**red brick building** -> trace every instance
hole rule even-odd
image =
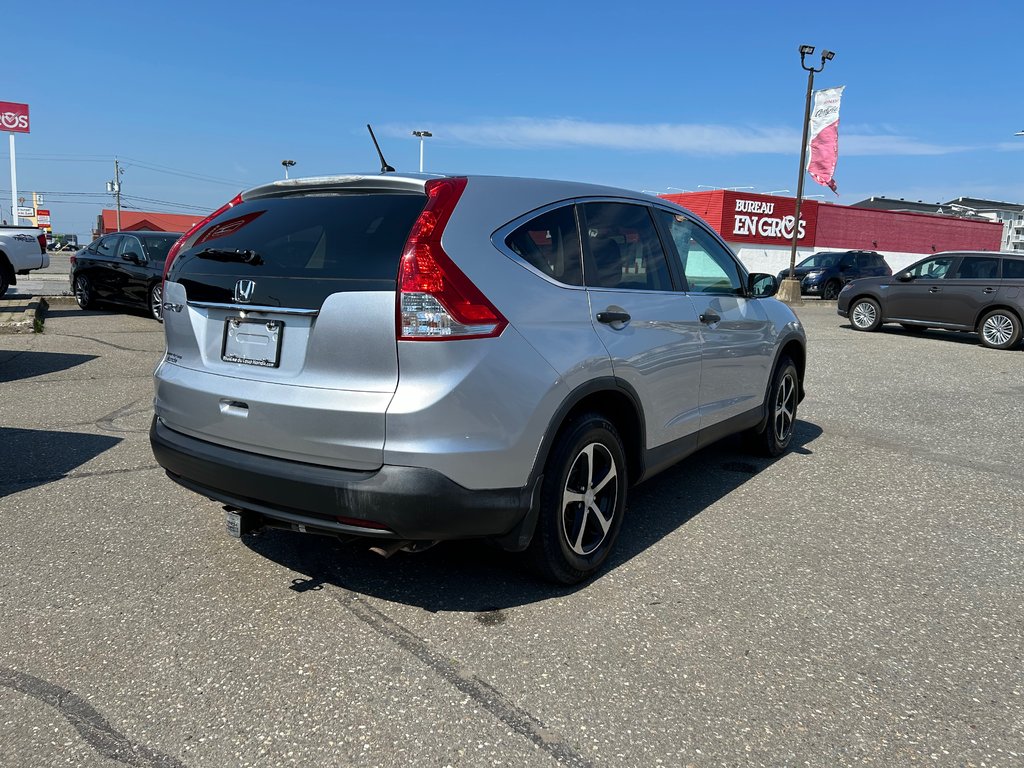
[[[803,200],[798,237],[797,261],[820,250],[874,250],[882,254],[893,270],[897,271],[928,254],[949,250],[1000,250],[1003,226],[991,221],[950,216],[868,209]],[[776,273],[789,266],[796,198],[724,190],[660,195],[685,207],[702,217],[729,243],[749,270]]]
[[[187,215],[130,210],[122,210],[120,215],[121,225],[121,231],[141,231],[145,230],[171,232],[184,232],[204,218],[204,214],[195,214]],[[97,219],[97,225],[93,233],[94,238],[101,236],[108,233],[117,231],[117,210],[103,209]]]

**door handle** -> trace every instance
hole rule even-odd
[[[608,324],[617,322],[624,323],[629,321],[631,317],[627,312],[611,311],[605,311],[597,313],[596,318],[600,323]]]
[[[717,323],[721,321],[721,317],[717,314],[712,311],[707,311],[709,312],[704,313],[699,316],[699,321],[704,324],[709,325]]]
[[[990,294],[995,293],[997,289],[991,287],[987,287],[983,289],[983,293],[986,294]]]
[[[936,286],[933,286],[929,288],[929,293],[937,293],[941,292],[941,288]]]

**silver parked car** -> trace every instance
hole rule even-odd
[[[174,481],[225,504],[229,531],[237,535],[264,525],[371,539],[387,551],[417,550],[444,538],[489,537],[508,550],[525,551],[543,575],[566,584],[586,579],[606,560],[624,519],[628,489],[715,440],[742,431],[763,454],[780,455],[791,443],[805,366],[805,331],[791,310],[771,297],[777,285],[773,275],[748,275],[722,240],[692,213],[663,200],[615,188],[535,179],[381,174],[283,180],[244,192],[182,237],[170,253],[163,294],[167,351],[155,374],[156,394],[151,440],[155,456]]]

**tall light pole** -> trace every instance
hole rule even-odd
[[[121,230],[121,200],[120,179],[125,170],[119,166],[119,162],[115,156],[115,172],[113,181],[107,182],[107,192],[115,195],[116,205],[116,228],[119,233]]]
[[[823,70],[826,62],[834,58],[835,53],[826,49],[822,49],[820,66],[816,68],[805,63],[805,58],[815,52],[814,46],[802,45],[798,49],[801,57],[801,67],[808,72],[808,79],[802,128],[802,141],[799,159],[798,180],[791,246],[791,257],[788,277],[784,279],[778,293],[779,299],[789,304],[798,305],[802,304],[800,283],[795,277],[795,269],[800,220],[808,137],[811,101],[813,86],[814,74]]]
[[[288,179],[289,177],[288,169],[297,165],[295,160],[286,159],[281,161],[281,163],[284,168],[284,178]]]
[[[412,130],[412,135],[419,138],[420,142],[419,172],[423,174],[424,168],[424,139],[432,136],[433,135],[430,131]]]

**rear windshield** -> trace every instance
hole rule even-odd
[[[245,272],[254,276],[360,280],[396,280],[399,259],[411,228],[428,199],[421,193],[378,193],[368,194],[341,194],[262,199],[243,203],[232,208],[206,227],[191,246],[177,258],[173,269],[178,274],[235,275]]]

